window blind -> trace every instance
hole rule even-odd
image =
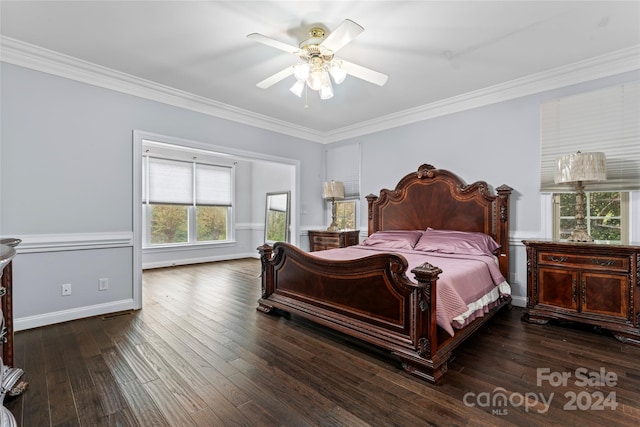
[[[232,179],[231,174],[232,167],[219,166],[147,156],[143,162],[143,200],[150,203],[192,205],[194,201],[194,188],[195,190],[195,204],[213,206],[231,206],[231,185]],[[194,167],[195,169],[195,181],[194,178]]]
[[[196,163],[196,203],[199,205],[222,206],[231,206],[231,167],[218,166]]]
[[[328,148],[326,152],[326,179],[343,182],[345,189],[345,199],[352,199],[360,197],[360,161],[361,157],[360,150],[360,144],[354,144]]]
[[[190,205],[193,203],[193,168],[192,163],[188,162],[149,157],[148,162],[148,192],[148,202],[153,203],[179,204]]]
[[[288,198],[286,194],[280,194],[278,195],[271,195],[267,197],[267,203],[268,201],[267,210],[271,211],[286,212],[288,203]]]
[[[575,190],[571,184],[554,184],[554,175],[557,159],[563,155],[578,152],[604,152],[606,157],[607,181],[586,183],[587,191],[627,191],[640,190],[640,82],[627,84],[545,102],[541,106],[541,192],[570,192]]]

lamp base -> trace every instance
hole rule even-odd
[[[593,238],[585,231],[587,230],[575,228],[572,232],[572,234],[568,237],[567,241],[572,242],[593,242]]]
[[[328,228],[327,227],[327,231],[334,232],[340,231],[339,230],[337,223],[337,214],[336,209],[335,198],[331,198],[332,206],[332,222]]]
[[[581,181],[576,181],[576,203],[575,208],[576,226],[567,240],[570,242],[593,242],[593,238],[588,234],[586,225],[584,219],[584,214],[585,196],[583,184]]]

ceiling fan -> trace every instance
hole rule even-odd
[[[296,95],[301,97],[305,86],[319,93],[322,100],[333,97],[332,79],[336,84],[340,84],[349,75],[380,86],[384,85],[388,79],[387,75],[335,57],[336,52],[360,34],[365,29],[350,19],[345,19],[335,30],[325,37],[325,29],[318,27],[313,27],[309,32],[309,38],[301,42],[298,47],[290,45],[257,33],[250,33],[247,37],[258,42],[295,55],[302,59],[299,63],[288,67],[258,83],[258,87],[265,89],[292,75],[296,77],[296,83],[289,89]]]

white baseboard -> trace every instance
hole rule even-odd
[[[527,298],[526,297],[516,296],[512,296],[512,304],[513,306],[522,307],[526,307]]]
[[[184,259],[174,261],[168,260],[169,261],[147,262],[142,265],[143,270],[148,269],[161,268],[182,265],[196,264],[203,263],[246,258],[254,258],[259,259],[259,255],[257,251],[255,252],[215,256],[207,257],[203,257]]]
[[[19,331],[78,319],[113,313],[121,311],[132,310],[134,306],[133,299],[125,299],[127,300],[116,301],[103,304],[82,307],[39,315],[19,318],[14,319],[14,331]]]

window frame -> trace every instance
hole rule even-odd
[[[353,220],[354,228],[338,228],[341,230],[358,230],[358,214],[357,214],[359,206],[359,199],[351,198],[344,198],[346,199],[334,201],[336,205],[347,203],[354,203],[353,214]],[[340,225],[340,217],[338,214],[336,218],[336,223]],[[332,220],[330,212],[329,218],[329,222],[333,221]],[[338,205],[336,209],[337,213],[339,210]]]
[[[222,161],[215,161],[216,153],[171,143],[148,139],[142,139],[143,146],[146,150],[142,155],[142,186],[146,186],[142,192],[142,250],[157,249],[229,244],[235,242],[235,212],[233,208],[235,204],[235,162],[228,164]],[[198,204],[196,195],[197,191],[197,164],[228,168],[230,181],[230,204],[227,208],[226,219],[226,238],[222,240],[207,240],[201,241],[197,240],[197,206],[221,206],[223,205]],[[179,162],[186,162],[191,163],[192,195],[190,204],[170,203],[153,203],[149,201],[149,169],[148,162],[150,157]],[[188,232],[187,242],[178,242],[155,244],[151,243],[151,205],[187,205],[187,228]],[[160,154],[149,154],[150,147],[158,147]]]
[[[620,229],[621,241],[601,240],[594,239],[594,242],[601,243],[623,244],[628,244],[630,240],[630,221],[631,217],[630,196],[630,192],[626,191],[585,191],[585,216],[584,220],[589,234],[591,235],[590,226],[590,221],[592,218],[590,214],[590,194],[596,192],[601,193],[616,192],[620,193]],[[560,225],[561,219],[559,198],[561,193],[551,193],[552,215],[552,236],[555,241],[565,241],[568,239],[560,239]],[[571,218],[567,216],[563,218]]]

